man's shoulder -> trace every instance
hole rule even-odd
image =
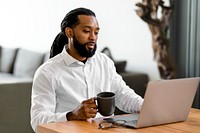
[[[41,65],[38,69],[38,71],[49,72],[53,71],[56,67],[58,64],[58,67],[61,62],[61,57],[60,59],[59,54],[54,57],[49,59]]]
[[[97,62],[102,62],[108,64],[112,64],[113,62],[107,55],[101,52],[96,52],[95,56],[95,60],[99,61]]]
[[[97,59],[98,58],[105,59],[107,60],[110,60],[110,58],[105,54],[101,52],[97,51],[95,55]]]

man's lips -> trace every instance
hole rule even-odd
[[[94,42],[90,42],[85,45],[90,49],[94,49],[94,48],[96,44]]]

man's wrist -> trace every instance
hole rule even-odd
[[[66,115],[66,117],[68,121],[75,120],[75,117],[73,113],[72,112],[68,112]]]

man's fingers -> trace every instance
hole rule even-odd
[[[90,110],[89,108],[89,113],[94,114],[98,113],[97,112],[97,109],[95,109],[91,108]]]
[[[85,100],[82,102],[84,104],[95,103],[95,99],[93,98],[89,98],[91,99]]]
[[[94,98],[90,98],[90,99],[83,101],[81,106],[77,111],[79,119],[83,119],[94,118],[96,116],[97,112],[97,106],[95,101]]]
[[[87,118],[94,118],[96,116],[97,110],[95,109],[88,109],[86,115]]]
[[[89,114],[88,118],[94,118],[96,115],[97,114]]]
[[[95,104],[85,104],[84,106],[88,108],[90,108],[97,109],[97,105]]]
[[[84,110],[85,114],[89,113],[92,114],[96,114],[97,113],[97,109],[91,108],[85,108]]]
[[[82,102],[83,106],[87,108],[95,108],[96,110],[97,106],[95,102],[94,98],[92,98],[87,100],[86,100]]]

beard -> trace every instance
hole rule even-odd
[[[88,57],[86,58],[91,57],[94,55],[97,48],[97,45],[95,44],[93,49],[87,49],[86,45],[89,43],[81,43],[77,40],[75,36],[73,36],[73,45],[74,47],[77,51],[79,55],[83,57]]]

